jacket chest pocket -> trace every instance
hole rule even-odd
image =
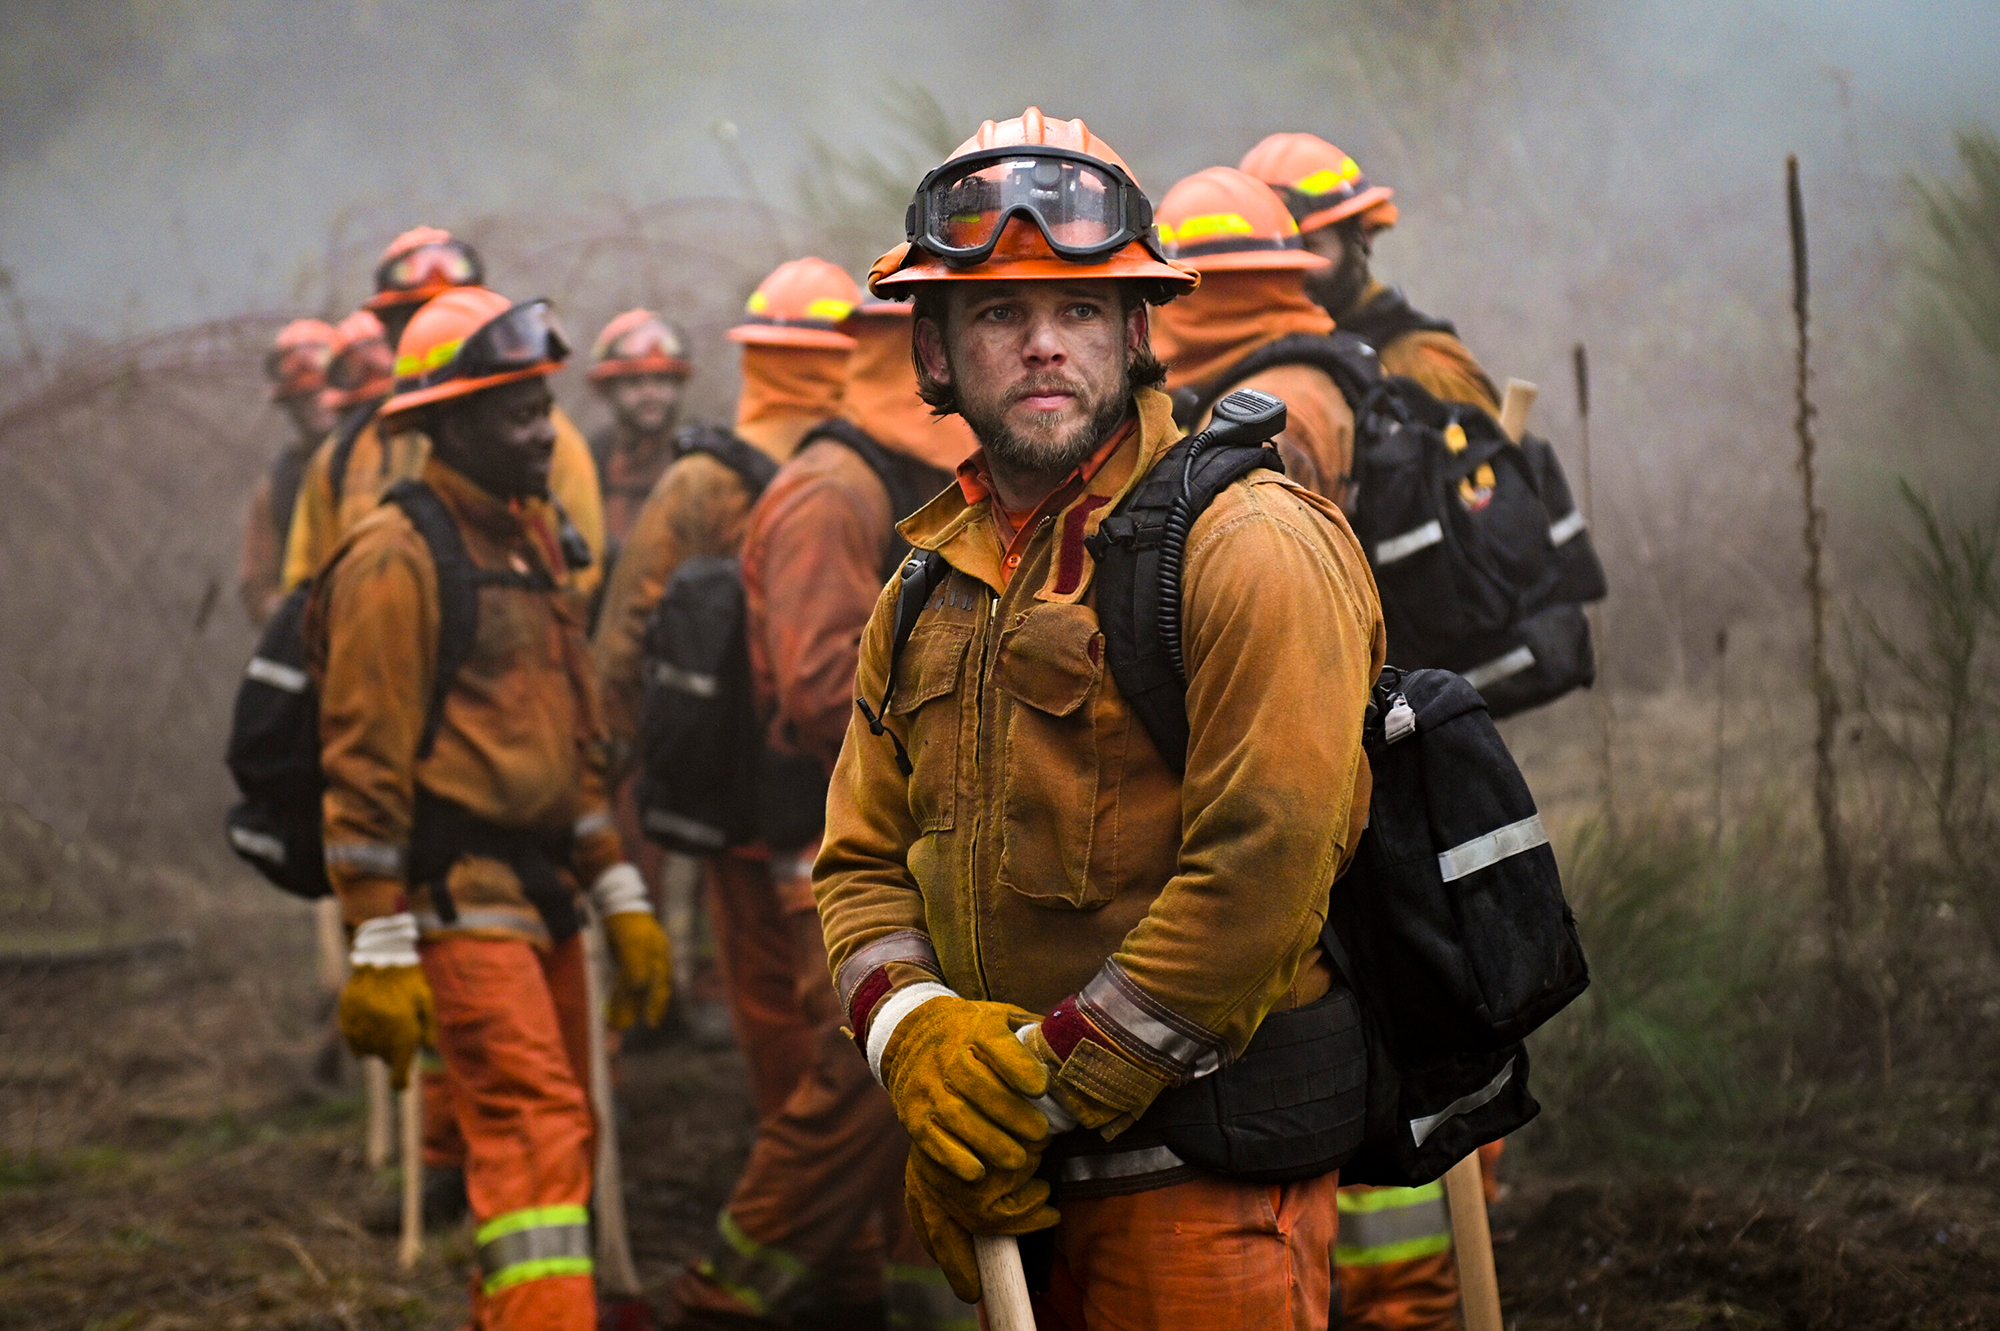
[[[1103,669],[1103,641],[1094,612],[1085,606],[1038,604],[1026,611],[1001,634],[996,682],[1007,703],[999,737],[1004,772],[1000,880],[1010,890],[1052,906],[1093,908],[1111,899],[1113,883],[1101,864],[1093,886],[1093,843],[1114,821],[1115,782],[1105,782],[1096,714]]]
[[[954,826],[963,707],[959,684],[972,632],[969,624],[919,625],[897,664],[897,675],[889,713],[901,720],[912,771],[908,786],[911,812],[921,832],[941,832]]]

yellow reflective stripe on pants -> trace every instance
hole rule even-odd
[[[763,1245],[749,1237],[726,1209],[718,1216],[717,1229],[723,1245],[696,1265],[697,1273],[722,1288],[757,1316],[768,1316],[780,1301],[806,1283],[813,1273],[808,1265],[783,1250]]]
[[[962,1303],[951,1290],[947,1276],[936,1266],[885,1262],[883,1269],[888,1326],[894,1331],[979,1331],[979,1320],[976,1306]]]
[[[494,1218],[480,1226],[475,1237],[481,1270],[485,1273],[481,1288],[487,1296],[528,1281],[566,1276],[590,1276],[593,1272],[588,1209],[578,1204],[520,1209]]]
[[[1343,1189],[1338,1196],[1340,1227],[1334,1251],[1335,1264],[1351,1266],[1378,1265],[1429,1256],[1451,1248],[1450,1220],[1441,1183],[1434,1182],[1417,1188]]]

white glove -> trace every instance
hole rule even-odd
[[[412,967],[420,964],[417,952],[418,930],[414,913],[403,912],[368,920],[358,927],[353,938],[349,960],[352,967]]]
[[[603,871],[591,887],[591,897],[600,916],[607,918],[614,915],[629,913],[652,913],[652,906],[642,878],[637,868],[629,862],[621,862]]]

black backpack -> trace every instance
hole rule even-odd
[[[1355,416],[1355,455],[1349,514],[1380,588],[1391,660],[1408,667],[1441,667],[1464,675],[1481,692],[1492,715],[1503,718],[1594,682],[1594,656],[1582,606],[1607,594],[1603,571],[1551,445],[1531,435],[1514,444],[1485,410],[1436,399],[1414,380],[1384,374],[1372,345],[1348,330],[1329,335],[1297,334],[1277,340],[1246,357],[1213,385],[1176,395],[1176,414],[1185,426],[1234,385],[1278,365],[1302,364],[1321,369],[1339,386]],[[1491,470],[1491,485],[1479,485],[1483,467]],[[1412,328],[1438,324],[1418,317]]]
[[[756,706],[747,647],[747,609],[737,556],[696,556],[681,563],[648,621],[643,654],[645,685],[637,738],[640,769],[637,792],[642,827],[651,839],[682,853],[711,854],[753,842],[789,849],[809,844],[822,831],[827,777],[817,758],[770,747]],[[857,453],[885,485],[894,517],[905,516],[933,496],[949,479],[945,473],[892,452],[850,422],[834,418],[816,427],[800,443],[799,452],[820,438],[834,440]],[[680,451],[705,451],[736,473],[755,497],[763,492],[778,469],[766,454],[720,427],[698,426],[681,432]],[[885,534],[884,578],[900,565],[909,548],[893,530]]]
[[[318,693],[308,670],[304,622],[314,583],[294,589],[269,622],[244,672],[234,706],[225,760],[243,798],[225,817],[225,832],[233,850],[275,885],[301,898],[316,899],[333,891],[324,868],[321,798],[327,786],[321,764]],[[448,688],[471,653],[477,630],[479,586],[508,585],[535,591],[554,591],[555,584],[546,573],[482,569],[472,563],[451,515],[434,491],[420,481],[406,480],[391,488],[383,502],[400,506],[425,542],[436,570],[440,607],[437,670],[417,753],[421,761],[433,748]]]
[[[1526,1035],[1582,992],[1589,978],[1554,860],[1528,790],[1475,689],[1449,671],[1389,669],[1375,683],[1362,740],[1375,776],[1369,822],[1348,872],[1332,887],[1321,942],[1337,978],[1323,999],[1266,1017],[1241,1057],[1211,1075],[1162,1093],[1133,1130],[1150,1132],[1189,1164],[1246,1180],[1279,1183],[1343,1170],[1343,1181],[1411,1186],[1431,1181],[1479,1145],[1521,1127],[1540,1109],[1527,1090]],[[1097,613],[1113,678],[1171,768],[1182,771],[1189,737],[1180,642],[1181,560],[1188,532],[1217,493],[1253,469],[1283,467],[1269,440],[1283,430],[1284,404],[1266,394],[1242,390],[1217,403],[1213,425],[1169,450],[1086,542],[1097,564]],[[934,551],[909,559],[902,570],[892,642],[899,652],[948,566]]]

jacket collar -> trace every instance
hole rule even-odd
[[[1133,394],[1139,425],[1074,498],[1056,514],[1052,529],[1060,547],[1034,597],[1045,602],[1075,603],[1086,593],[1095,565],[1082,544],[1154,464],[1184,434],[1173,420],[1171,399],[1158,389],[1142,388]],[[989,585],[997,594],[1006,587],[1001,564],[1003,542],[988,499],[968,502],[960,486],[954,484],[897,526],[899,531],[915,550],[938,550],[953,567]]]

